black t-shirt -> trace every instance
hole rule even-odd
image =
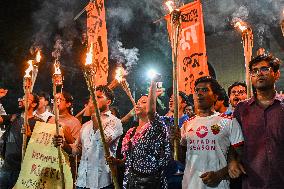
[[[20,115],[16,115],[18,116],[6,127],[7,131],[7,135],[5,155],[4,163],[3,168],[9,170],[19,171],[21,169],[22,149],[23,133],[22,135],[21,130],[24,120]],[[35,124],[37,120],[35,118],[31,118],[28,120],[31,131],[33,131]]]

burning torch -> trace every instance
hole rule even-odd
[[[122,66],[121,66],[117,68],[116,73],[116,79],[121,85],[123,89],[129,98],[133,106],[134,108],[136,104],[134,99],[131,93],[128,82],[127,81],[124,77],[126,74],[126,72]]]
[[[178,114],[179,116],[178,107],[178,103],[179,105],[178,98],[178,71],[177,64],[178,54],[178,50],[181,21],[181,14],[180,10],[175,8],[175,6],[174,1],[170,0],[165,3],[168,8],[170,12],[170,18],[171,30],[172,32],[170,37],[171,39],[172,52],[173,72],[173,85],[174,105],[174,124],[175,130],[179,130],[178,123]],[[177,138],[175,138],[174,143],[174,160],[178,160],[178,154],[179,142]]]
[[[31,91],[33,91],[33,88],[37,77],[38,71],[38,66],[40,62],[41,58],[41,55],[40,50],[38,50],[36,56],[35,60],[33,62],[32,78],[32,82]]]
[[[252,30],[245,22],[241,21],[237,21],[234,26],[234,27],[239,29],[242,33],[242,40],[243,44],[245,61],[246,73],[246,83],[248,91],[247,90],[248,98],[250,98],[252,94],[252,90],[250,77],[249,66],[249,62],[251,61],[253,44],[253,32]]]
[[[110,157],[110,154],[108,144],[106,143],[104,131],[100,115],[100,111],[98,107],[97,99],[95,91],[95,87],[93,79],[95,74],[94,69],[92,64],[93,52],[93,45],[92,43],[89,49],[89,52],[87,53],[85,66],[84,71],[84,75],[92,101],[95,109],[95,113],[99,129],[102,143],[104,148],[105,153],[105,157],[106,159]],[[115,189],[119,189],[119,185],[118,182],[114,165],[110,164],[109,165]]]
[[[24,122],[22,126],[23,141],[22,146],[22,161],[23,161],[26,150],[27,143],[27,139],[28,121],[28,112],[29,104],[28,106],[29,95],[31,92],[32,81],[32,77],[30,74],[30,73],[33,69],[33,61],[31,60],[28,61],[29,66],[25,72],[25,75],[23,81],[23,88],[25,96],[24,97],[24,104],[25,108],[24,115]]]
[[[56,59],[54,64],[54,68],[55,70],[52,78],[53,84],[53,90],[54,102],[53,109],[55,116],[56,131],[56,135],[59,135],[59,127],[60,129],[59,120],[59,116],[58,103],[57,95],[57,90],[58,86],[62,91],[63,83],[63,79],[60,68],[60,64],[58,60]],[[62,155],[61,150],[61,146],[57,146],[58,154],[59,164],[61,179],[62,189],[65,189],[65,180],[63,168]]]

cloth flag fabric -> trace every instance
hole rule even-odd
[[[203,18],[202,6],[199,0],[191,3],[187,4],[179,9],[181,12],[181,19],[180,32],[178,40],[178,56],[177,61],[178,81],[179,91],[183,91],[188,95],[194,93],[194,81],[201,77],[209,75],[206,50],[204,29]],[[173,41],[172,36],[173,36],[171,16],[167,15],[165,18],[167,22],[167,27],[169,35],[170,40]]]
[[[95,85],[106,85],[107,83],[108,71],[108,53],[107,34],[105,14],[105,9],[104,0],[95,0],[97,1],[90,2],[87,7],[86,9],[87,13],[87,29],[88,47],[90,47],[92,43],[93,45],[93,64],[95,72],[95,77],[94,79]]]

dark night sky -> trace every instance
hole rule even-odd
[[[8,102],[13,105],[6,106],[8,112],[13,110],[16,106],[16,99],[23,94],[22,85],[22,80],[26,63],[25,62],[30,57],[29,50],[35,43],[41,45],[44,57],[39,69],[39,75],[35,87],[35,92],[44,91],[51,93],[51,85],[52,63],[53,59],[51,55],[56,38],[60,35],[65,45],[72,41],[72,48],[65,46],[60,59],[65,79],[64,84],[64,89],[72,94],[75,98],[76,107],[81,107],[80,103],[88,94],[84,79],[82,78],[81,66],[84,53],[84,47],[81,43],[81,35],[84,30],[84,23],[86,16],[84,13],[75,23],[72,19],[88,2],[85,0],[81,1],[75,0],[0,0],[0,7],[0,86],[9,89],[9,93],[4,102]],[[164,21],[153,25],[153,21],[161,17],[165,12],[162,6],[162,0],[106,0],[107,21],[110,57],[110,70],[109,74],[111,79],[113,72],[113,68],[116,63],[117,59],[121,54],[117,54],[116,43],[118,41],[122,42],[124,48],[131,50],[135,48],[139,49],[139,54],[137,64],[133,66],[127,78],[130,84],[131,89],[135,89],[137,97],[138,95],[146,92],[146,86],[145,71],[151,67],[155,67],[165,77],[165,86],[169,88],[171,81],[171,66],[170,49],[167,38],[167,34]],[[222,34],[223,31],[232,29],[230,22],[233,17],[239,17],[251,23],[257,23],[255,30],[256,32],[255,39],[256,47],[259,43],[263,43],[262,39],[272,34],[283,50],[283,40],[278,24],[281,17],[280,11],[284,6],[284,0],[203,0],[203,5],[206,35],[208,36],[216,32]],[[116,89],[117,102],[128,101],[121,89]],[[124,113],[129,110],[130,106],[122,106],[122,112]],[[262,36],[261,29],[268,31],[269,35]],[[185,3],[190,1],[183,0]]]

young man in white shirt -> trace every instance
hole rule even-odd
[[[188,121],[184,123],[181,129],[181,142],[183,145],[187,145],[186,166],[183,179],[182,188],[185,189],[207,189],[211,188],[224,189],[229,189],[228,171],[227,164],[227,155],[230,145],[237,149],[243,144],[243,138],[240,126],[236,120],[224,114],[218,113],[214,111],[214,104],[217,99],[217,94],[221,87],[216,80],[208,76],[197,79],[195,83],[194,103],[197,108],[196,111],[196,116],[193,117]]]
[[[47,93],[43,92],[42,92],[38,95],[39,97],[39,103],[38,107],[34,113],[35,116],[41,119],[45,122],[47,122],[49,118],[52,118],[50,117],[55,116],[50,112],[49,112],[48,108],[47,108],[49,104],[49,95]]]
[[[102,144],[99,130],[95,116],[92,116],[92,120],[89,121],[83,124],[79,137],[74,144],[68,144],[61,139],[63,138],[59,136],[55,136],[54,141],[55,145],[63,144],[62,148],[68,153],[74,155],[78,154],[82,154],[80,162],[76,184],[77,189],[112,189],[111,175],[109,167],[106,162],[105,157],[104,149]],[[121,122],[118,118],[111,114],[109,107],[114,100],[114,96],[112,91],[108,87],[104,86],[98,86],[96,89],[96,93],[98,105],[100,112],[106,140],[109,146],[110,154],[115,157],[115,154],[119,138],[123,134],[123,130]],[[94,107],[92,106],[91,110],[94,115]]]

